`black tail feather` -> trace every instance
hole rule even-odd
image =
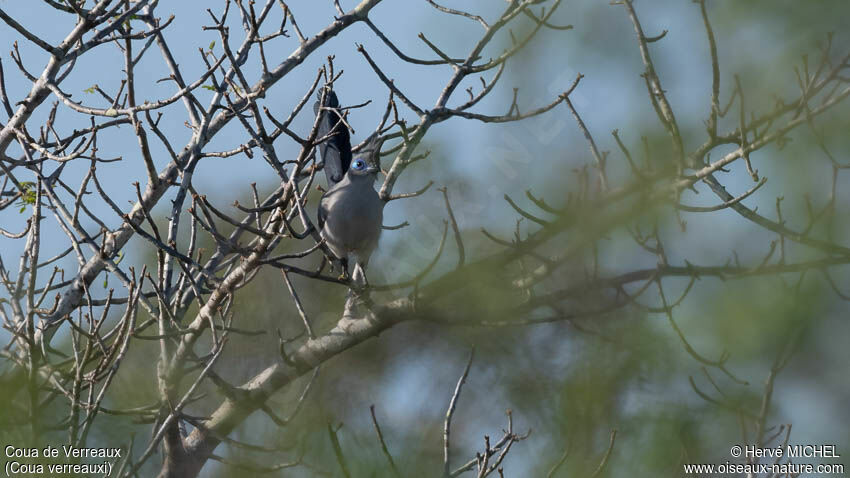
[[[336,111],[326,109],[320,110],[318,100],[314,106],[314,111],[322,116],[319,123],[318,138],[325,137],[333,131],[333,135],[319,146],[319,151],[324,162],[324,169],[329,188],[342,180],[349,168],[352,157],[350,138],[350,132]],[[333,90],[327,90],[325,97],[325,108],[338,108],[340,104],[337,96]]]

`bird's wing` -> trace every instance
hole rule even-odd
[[[333,132],[333,135],[319,146],[319,151],[324,163],[324,169],[329,188],[343,179],[350,165],[352,156],[349,131],[336,111],[326,110],[321,110],[317,101],[314,106],[314,112],[321,115],[317,137],[322,138]],[[334,108],[339,108],[339,100],[333,90],[328,90],[325,96],[325,107]]]
[[[320,199],[318,207],[317,216],[318,230],[321,231],[324,227],[325,222],[328,215],[328,211],[330,204],[330,202],[327,197],[327,192]]]

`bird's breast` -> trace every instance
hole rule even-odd
[[[342,191],[330,198],[331,202],[325,221],[324,234],[329,241],[349,251],[370,250],[374,248],[379,238],[381,232],[383,203],[373,189],[366,191],[351,188],[353,191]]]

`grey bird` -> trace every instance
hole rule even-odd
[[[379,170],[379,143],[374,136],[367,145],[363,154],[353,160],[341,181],[330,186],[320,200],[318,214],[318,223],[321,235],[325,240],[330,250],[342,263],[346,270],[349,262],[355,263],[352,278],[361,285],[367,285],[364,271],[372,253],[377,246],[382,229],[383,210],[384,204],[373,186]]]

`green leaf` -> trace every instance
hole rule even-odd
[[[215,41],[214,39],[209,45],[208,48],[209,50],[213,50],[214,47],[216,42]]]
[[[202,85],[202,88],[212,91],[215,91],[215,88],[213,86],[209,85]]]
[[[35,204],[36,198],[36,192],[34,189],[35,183],[30,181],[25,181],[20,183],[21,191],[21,195],[19,204],[22,206],[21,213],[25,209],[27,205],[31,205]]]

